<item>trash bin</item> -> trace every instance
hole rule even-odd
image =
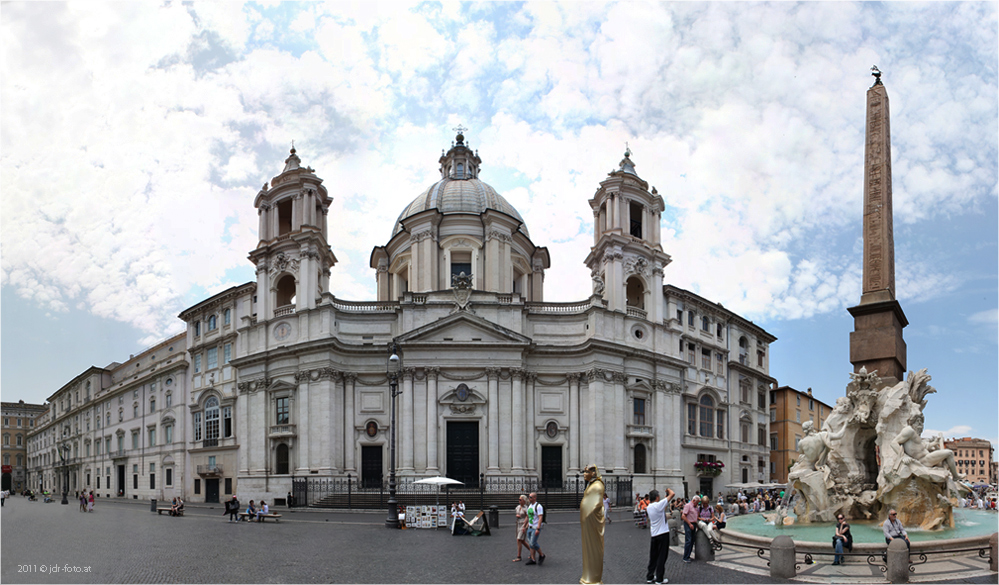
[[[155,498],[151,499],[151,512],[156,512],[157,510],[157,501]]]
[[[489,527],[494,528],[498,527],[499,510],[497,506],[494,505],[489,507],[488,518]]]

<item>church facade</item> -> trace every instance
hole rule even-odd
[[[547,249],[534,242],[519,212],[479,177],[480,160],[461,134],[439,160],[440,178],[403,209],[385,245],[373,248],[370,259],[377,286],[377,300],[362,303],[337,298],[328,291],[336,261],[326,219],[332,199],[319,176],[292,151],[283,168],[253,199],[259,215],[259,243],[249,255],[258,279],[218,294],[181,312],[188,331],[170,343],[187,351],[171,369],[182,397],[141,424],[138,447],[164,420],[181,449],[149,444],[140,469],[170,456],[171,491],[138,480],[104,488],[111,495],[213,501],[238,491],[240,499],[280,499],[292,490],[292,478],[354,478],[373,486],[388,478],[393,383],[397,383],[396,412],[397,473],[402,479],[444,475],[475,486],[480,477],[534,478],[557,483],[595,462],[603,474],[633,476],[635,491],[669,487],[680,493],[720,492],[726,484],[763,481],[769,453],[769,354],[775,336],[718,304],[663,282],[671,259],[659,242],[664,199],[638,175],[629,151],[588,200],[594,215],[594,244],[585,260],[594,284],[575,302],[545,302],[544,279],[552,260]],[[98,402],[141,383],[108,374]],[[391,379],[386,366],[392,351],[401,357],[402,370]],[[134,455],[121,450],[114,465],[132,469]],[[54,451],[43,453],[51,478],[60,462]],[[66,436],[53,432],[43,445],[51,451]],[[82,487],[87,462],[73,468]],[[142,386],[145,404],[158,389]],[[59,404],[69,384],[49,400]]]

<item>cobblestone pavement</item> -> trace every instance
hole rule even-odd
[[[542,567],[510,562],[516,553],[512,514],[503,514],[492,536],[454,538],[445,530],[386,530],[380,513],[335,513],[279,510],[284,516],[280,522],[228,524],[221,509],[189,505],[185,518],[177,518],[151,513],[148,504],[98,501],[92,514],[79,513],[78,506],[32,502],[13,496],[0,511],[0,580],[4,583],[466,583],[577,583],[581,572],[578,515],[574,512],[552,512],[540,543],[548,558]],[[649,543],[649,533],[636,527],[623,518],[606,526],[604,582],[609,583],[643,583]],[[772,583],[768,574],[734,558],[714,563],[681,563],[682,549],[672,547],[666,568],[670,583]],[[971,582],[996,583],[995,577]]]

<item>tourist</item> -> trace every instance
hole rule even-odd
[[[669,582],[664,575],[666,561],[668,557],[669,547],[669,528],[667,516],[667,511],[675,494],[671,489],[667,488],[666,500],[661,500],[658,490],[653,490],[649,493],[650,503],[646,510],[649,517],[651,538],[649,563],[647,568],[646,583],[664,584]]]
[[[523,546],[527,546],[526,538],[527,528],[527,497],[521,494],[515,512],[517,530],[516,534],[517,544],[517,557],[512,561],[517,562],[522,561],[521,552]],[[455,509],[452,505],[452,511]]]
[[[247,508],[245,512],[247,516],[246,519],[248,521],[255,517],[257,511],[253,500],[250,500]]]
[[[683,562],[691,562],[690,556],[694,545],[694,535],[696,528],[696,523],[698,520],[698,511],[699,503],[696,499],[692,499],[683,507],[682,516],[684,524],[684,533],[685,537],[684,552],[682,559]]]
[[[602,499],[604,508],[605,516],[606,523],[611,523],[612,521],[610,517],[611,507],[611,503],[610,499],[606,493],[603,493],[603,497]]]
[[[86,493],[84,492],[82,493],[78,493],[78,497],[80,505],[80,512],[87,512],[87,502]]]
[[[528,520],[527,541],[529,549],[529,558],[525,565],[543,564],[546,558],[539,546],[538,542],[543,523],[544,507],[536,501],[536,492],[531,492],[529,496],[530,505],[527,510]]]
[[[845,520],[844,514],[840,513],[837,517],[837,525],[833,539],[833,543],[836,554],[834,557],[833,565],[840,565],[845,564],[845,559],[843,555],[844,549],[851,551],[853,542],[849,524]]]
[[[902,538],[905,542],[907,547],[911,549],[911,545],[901,521],[897,519],[897,513],[895,509],[890,509],[888,518],[883,525],[883,531],[887,545],[897,538]]]
[[[726,515],[722,505],[719,504],[715,506],[714,512],[711,518],[710,522],[715,530],[722,529],[726,528]]]
[[[236,496],[237,495],[233,495],[231,500],[229,503],[229,522],[238,522],[238,515],[240,504]]]
[[[262,499],[261,504],[256,517],[258,522],[263,522],[263,516],[269,514],[269,508],[266,502]]]
[[[88,512],[92,512],[94,507],[94,498],[95,500],[94,492],[91,490],[88,497],[88,503],[87,510]]]

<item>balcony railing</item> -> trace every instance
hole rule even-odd
[[[647,318],[647,312],[644,310],[637,307],[631,306],[627,306],[627,312],[628,316],[634,317],[643,320]]]
[[[284,305],[284,306],[276,308],[274,312],[274,316],[277,317],[294,314],[295,310],[295,305]]]
[[[296,424],[281,424],[279,425],[272,425],[270,429],[270,437],[288,437],[296,435]]]
[[[218,476],[223,474],[223,467],[220,465],[197,465],[197,474],[204,476]]]

